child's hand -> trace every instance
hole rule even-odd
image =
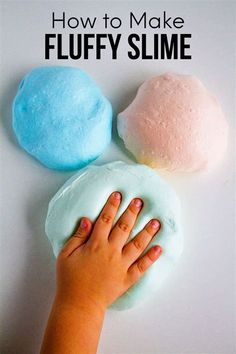
[[[74,235],[70,238],[61,251],[57,260],[57,296],[64,304],[66,303],[75,307],[81,306],[81,302],[86,307],[90,305],[99,308],[103,311],[137,281],[144,273],[158,258],[161,254],[162,250],[160,246],[153,246],[146,254],[139,258],[160,228],[160,222],[152,219],[138,235],[126,244],[128,238],[139,213],[142,208],[142,201],[139,199],[132,200],[130,204],[113,228],[113,222],[121,202],[121,194],[115,191],[108,199],[93,227],[89,218],[82,218],[79,226]]]
[[[115,192],[109,198],[93,227],[89,218],[83,218],[75,234],[70,238],[61,251],[57,260],[57,294],[50,314],[41,349],[41,354],[96,354],[98,343],[106,308],[138,280],[160,255],[162,251],[160,246],[153,246],[145,255],[141,255],[160,228],[160,222],[152,219],[138,235],[126,244],[127,240],[142,206],[142,200],[135,198],[129,206],[113,228],[113,222],[121,202],[121,193]]]

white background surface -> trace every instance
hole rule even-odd
[[[2,3],[1,36],[1,170],[1,284],[2,354],[32,354],[38,352],[54,291],[55,270],[53,254],[44,232],[44,222],[49,200],[72,173],[55,172],[45,168],[21,150],[17,144],[11,129],[11,104],[20,79],[27,71],[36,66],[53,64],[78,66],[85,69],[100,85],[113,104],[115,114],[123,109],[133,97],[138,87],[147,77],[169,71],[196,74],[220,100],[229,123],[231,132],[228,152],[220,166],[212,172],[184,175],[161,173],[175,188],[182,201],[185,242],[184,253],[173,275],[153,300],[129,311],[107,312],[98,353],[135,354],[165,354],[216,353],[233,354],[236,350],[233,333],[235,316],[234,289],[235,280],[234,241],[235,228],[234,221],[235,192],[233,144],[234,130],[234,53],[235,31],[233,26],[235,9],[234,2],[144,2],[95,2],[74,3],[44,2],[39,3],[8,2]],[[184,33],[192,33],[191,49],[192,61],[156,61],[128,60],[125,55],[113,62],[110,58],[110,52],[99,61],[44,61],[44,34],[51,31],[51,14],[53,10],[59,13],[65,11],[70,16],[101,16],[105,13],[125,18],[130,10],[140,14],[145,11],[152,16],[160,16],[165,9],[170,16],[182,16],[185,20]],[[128,155],[114,132],[114,140],[97,163],[121,159],[128,161]],[[124,22],[121,33],[127,34],[128,28]],[[104,32],[98,25],[96,32]],[[149,30],[150,35],[156,31]]]

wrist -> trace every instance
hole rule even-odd
[[[54,300],[54,306],[66,309],[71,311],[75,311],[75,313],[83,312],[95,316],[104,316],[106,310],[106,306],[105,306],[101,303],[88,296],[80,296],[75,298],[71,297],[63,296],[63,294],[57,293]]]

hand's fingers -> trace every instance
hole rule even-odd
[[[128,238],[143,204],[142,200],[138,198],[134,198],[131,202],[128,207],[125,211],[121,216],[114,227],[109,237],[109,241],[113,242],[122,247],[123,247]]]
[[[82,218],[78,227],[75,232],[66,243],[62,249],[60,253],[61,254],[65,256],[70,256],[73,252],[76,249],[86,242],[89,237],[90,232],[92,227],[92,225],[91,221],[87,218]]]
[[[132,240],[123,247],[123,254],[127,259],[130,264],[132,264],[141,255],[153,238],[156,233],[160,230],[160,222],[157,220],[153,219],[145,226],[143,230],[138,233]]]
[[[101,212],[94,225],[91,240],[96,238],[97,239],[107,239],[111,230],[113,223],[115,217],[121,202],[121,195],[119,192],[115,192],[111,194]]]
[[[128,280],[130,283],[132,285],[137,282],[140,278],[147,270],[160,256],[162,252],[162,248],[159,246],[153,246],[147,253],[133,264],[131,266],[128,270]]]

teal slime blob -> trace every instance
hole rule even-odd
[[[103,95],[101,91],[94,81],[83,71],[77,68],[57,66],[45,67],[35,68],[24,77],[20,84],[17,94],[13,103],[13,128],[19,143],[28,153],[32,155],[47,167],[59,170],[72,170],[81,168],[97,158],[104,150],[111,140],[112,116],[112,108],[110,103]]]
[[[136,197],[141,197],[144,202],[144,206],[141,211],[130,237],[134,237],[146,224],[151,218],[158,218],[161,223],[161,228],[157,235],[152,240],[149,247],[156,244],[160,244],[163,249],[163,253],[159,259],[155,262],[138,282],[116,301],[112,304],[111,308],[121,310],[130,308],[153,295],[157,296],[160,287],[165,279],[174,268],[182,252],[183,242],[180,214],[180,203],[178,197],[169,185],[163,180],[158,175],[155,171],[145,165],[133,164],[127,164],[121,161],[117,161],[100,166],[91,165],[81,170],[66,182],[53,198],[49,205],[46,223],[46,233],[52,245],[55,256],[57,256],[64,244],[73,233],[80,218],[86,216],[95,221],[108,197],[114,191],[120,191],[122,194],[122,202],[116,217],[115,223],[127,207],[131,200]],[[86,268],[82,271],[86,272]]]

